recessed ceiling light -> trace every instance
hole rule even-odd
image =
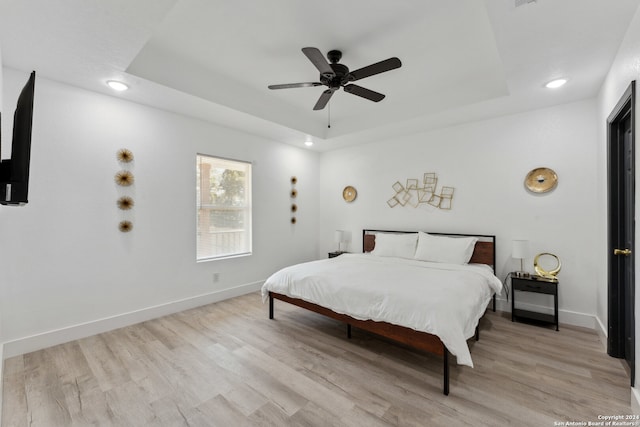
[[[308,147],[314,146],[313,145],[314,143],[310,140],[306,140],[304,144]]]
[[[553,80],[545,84],[545,87],[548,88],[553,89],[558,88],[562,86],[566,83],[567,83],[567,79],[562,78],[560,79]]]
[[[128,85],[122,82],[113,80],[110,80],[106,82],[109,87],[117,91],[125,91],[129,89]]]

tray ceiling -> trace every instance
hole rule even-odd
[[[405,1],[325,0],[320,8],[298,0],[244,1],[196,0],[0,0],[0,43],[5,66],[26,71],[34,69],[43,77],[110,94],[103,81],[115,77],[132,85],[128,92],[118,95],[133,101],[219,123],[297,145],[309,137],[317,142],[314,149],[327,150],[389,136],[594,97],[599,89],[640,0],[539,0],[516,8],[514,0],[409,0]],[[311,110],[324,87],[270,91],[267,84],[318,81],[318,72],[300,50],[306,46],[318,47],[323,53],[336,48],[343,52],[341,63],[355,69],[396,55],[402,62],[402,68],[364,79],[357,84],[387,95],[383,101],[374,103],[340,90],[331,99],[330,110]],[[545,82],[560,76],[570,78],[566,87],[552,92],[542,87]]]

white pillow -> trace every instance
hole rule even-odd
[[[418,260],[435,262],[459,264],[467,264],[471,258],[478,238],[472,237],[455,237],[437,236],[419,232],[417,247],[414,258]]]
[[[386,233],[377,233],[375,236],[375,245],[374,249],[371,253],[376,256],[391,257],[398,257],[412,259],[414,258],[418,236],[417,233],[396,234]]]

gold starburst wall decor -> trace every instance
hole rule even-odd
[[[297,185],[298,180],[296,176],[292,176],[290,180],[291,182],[292,187],[290,191],[290,197],[292,202],[291,209],[292,216],[291,219],[291,224],[296,224],[297,220],[295,215],[296,211],[297,213],[298,207],[296,203],[294,203],[296,198],[298,194],[297,190],[295,187],[296,183]]]
[[[117,201],[117,205],[119,209],[124,210],[128,210],[132,209],[134,205],[134,201],[131,197],[127,196],[121,196]]]
[[[133,184],[134,182],[134,177],[132,173],[128,171],[122,170],[117,173],[114,178],[116,183],[121,186],[129,186]]]
[[[132,230],[133,226],[132,222],[127,220],[122,220],[124,221],[120,221],[119,226],[119,230],[124,233],[129,232]]]
[[[117,160],[124,163],[128,163],[132,161],[133,161],[134,157],[133,153],[129,150],[125,148],[121,148],[117,153]]]

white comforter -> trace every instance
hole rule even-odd
[[[344,254],[338,257],[299,264],[282,269],[267,279],[262,288],[263,301],[267,300],[269,291],[308,301],[360,320],[382,321],[411,328],[438,336],[452,354],[456,356],[458,364],[473,366],[466,340],[471,337],[494,292],[500,294],[502,287],[501,282],[487,265],[472,264],[466,265],[445,264],[386,257],[379,257],[369,254]]]

